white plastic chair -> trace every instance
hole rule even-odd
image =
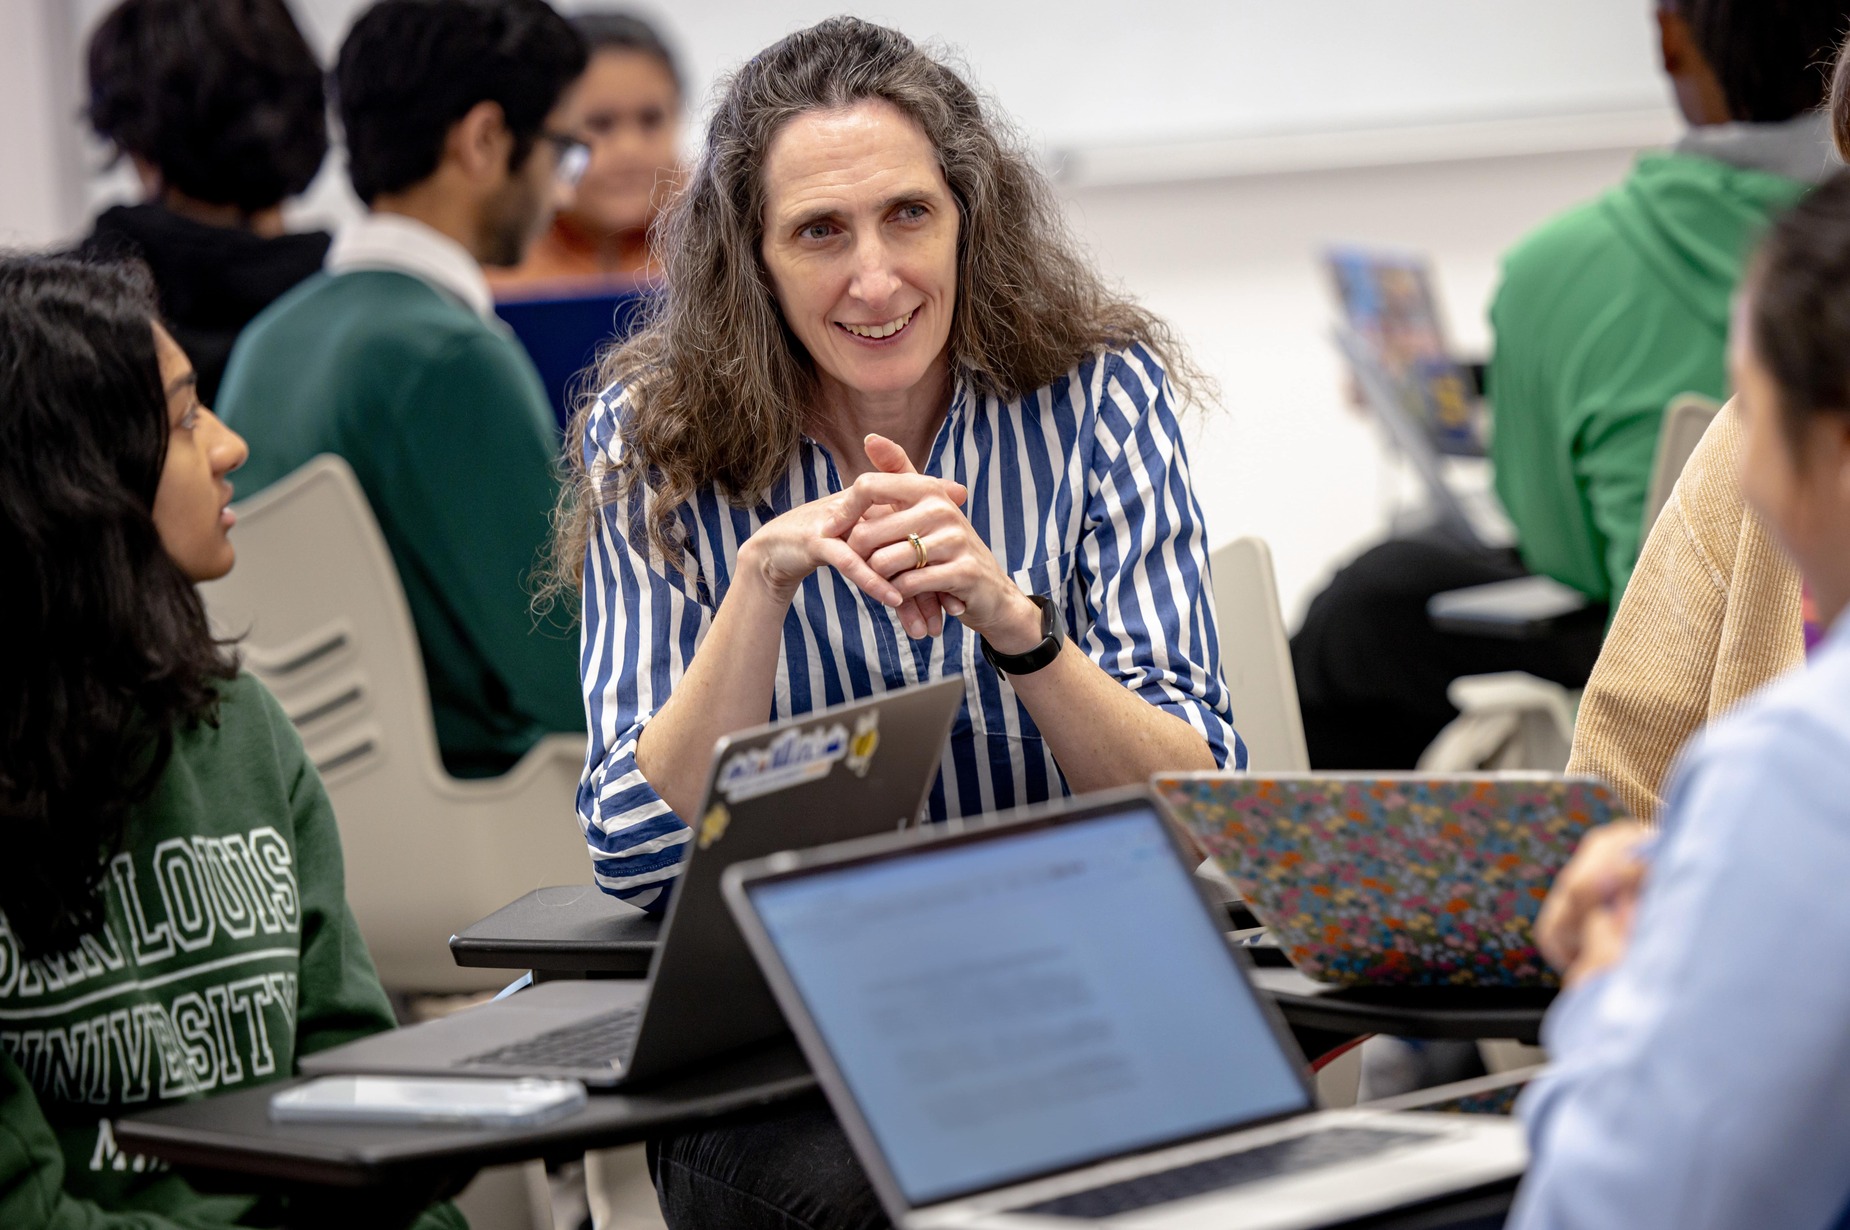
[[[1569,757],[1580,692],[1525,673],[1512,672],[1456,678],[1448,689],[1448,697],[1461,715],[1448,724],[1422,754],[1418,767],[1424,771],[1443,772],[1491,769],[1564,770]],[[1702,394],[1684,393],[1673,399],[1666,409],[1660,427],[1646,499],[1640,543],[1647,539],[1687,462],[1721,406]]]
[[[1561,772],[1569,760],[1579,693],[1522,671],[1459,677],[1448,686],[1448,699],[1460,712],[1422,753],[1417,768],[1426,772],[1469,772],[1483,770],[1523,770]]]
[[[441,765],[416,635],[394,563],[359,484],[343,459],[324,455],[237,507],[237,565],[225,579],[201,587],[213,625],[220,635],[240,637],[244,664],[278,696],[324,780],[338,821],[345,859],[347,895],[385,986],[401,994],[487,990],[507,982],[506,971],[459,969],[450,958],[446,940],[459,929],[539,886],[586,881],[590,874],[587,850],[575,822],[574,799],[586,748],[582,735],[548,735],[502,778],[466,781],[449,776]]]
[[[1670,495],[1678,478],[1712,421],[1720,411],[1721,405],[1709,397],[1696,393],[1683,393],[1674,398],[1665,410],[1656,447],[1644,513],[1640,542],[1647,538]]]
[[[1263,538],[1244,537],[1212,551],[1210,561],[1223,670],[1239,734],[1247,746],[1249,771],[1263,773],[1307,772],[1310,766],[1288,640],[1278,597],[1271,553]]]

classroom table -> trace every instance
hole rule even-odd
[[[812,1091],[816,1084],[795,1044],[788,1037],[726,1059],[686,1076],[627,1092],[595,1093],[586,1108],[552,1124],[526,1129],[462,1129],[274,1124],[266,1111],[277,1084],[125,1118],[115,1125],[123,1149],[161,1158],[226,1189],[291,1192],[308,1224],[341,1224],[345,1230],[388,1230],[409,1224],[426,1204],[458,1192],[480,1168],[535,1158],[566,1159]],[[1254,982],[1277,1004],[1307,1054],[1315,1056],[1364,1034],[1382,1032],[1418,1037],[1534,1039],[1551,992],[1432,988],[1347,990],[1316,983],[1278,962],[1283,954],[1255,948]],[[536,889],[451,938],[452,953],[461,966],[534,969],[542,977],[639,977],[647,974],[661,920],[586,885]],[[1343,1230],[1468,1230],[1500,1225],[1515,1186],[1504,1183],[1344,1224]],[[1254,921],[1237,902],[1228,904],[1230,927],[1250,926]]]
[[[307,1206],[295,1217],[302,1225],[339,1226],[344,1230],[392,1230],[409,1224],[427,1204],[456,1194],[481,1168],[539,1158],[563,1160],[790,1097],[815,1088],[814,1078],[793,1040],[783,1039],[708,1065],[683,1077],[651,1083],[634,1091],[595,1092],[582,1110],[539,1127],[494,1129],[273,1123],[267,1114],[271,1095],[304,1077],[120,1119],[114,1137],[123,1151],[160,1157],[192,1176],[205,1171],[201,1184],[228,1190],[286,1192]]]
[[[1438,988],[1347,989],[1316,983],[1291,968],[1277,949],[1258,947],[1245,950],[1256,964],[1255,983],[1278,1005],[1305,1053],[1313,1059],[1366,1034],[1385,1033],[1403,1037],[1469,1039],[1506,1038],[1534,1044],[1554,989]],[[534,971],[535,977],[645,977],[659,935],[660,919],[614,898],[592,885],[566,885],[536,889],[463,930],[449,940],[454,960],[464,966]],[[1229,929],[1250,928],[1257,922],[1240,902],[1227,902]]]
[[[649,914],[603,892],[594,885],[564,885],[536,889],[463,929],[448,941],[454,961],[462,967],[532,970],[538,980],[566,977],[641,977],[647,974],[661,927],[661,916]],[[1241,902],[1226,903],[1230,928],[1253,927],[1256,922]]]
[[[1557,993],[1556,988],[1434,987],[1392,987],[1346,988],[1315,982],[1288,965],[1281,967],[1254,968],[1253,982],[1273,1001],[1300,1036],[1313,1031],[1344,1040],[1375,1033],[1417,1038],[1510,1039],[1536,1045],[1545,1011]],[[1307,1054],[1320,1053],[1311,1045],[1305,1045]]]
[[[203,1189],[290,1193],[296,1219],[303,1225],[339,1225],[344,1230],[397,1230],[410,1224],[427,1204],[458,1193],[480,1168],[538,1158],[563,1159],[806,1093],[814,1088],[814,1080],[794,1043],[784,1040],[757,1048],[679,1079],[652,1084],[633,1093],[595,1093],[585,1108],[551,1124],[522,1129],[464,1129],[271,1123],[267,1113],[270,1096],[294,1082],[282,1082],[122,1119],[115,1126],[116,1140],[125,1151],[158,1157],[181,1169]],[[1341,1224],[1341,1230],[1484,1230],[1501,1224],[1513,1198],[1513,1179]]]

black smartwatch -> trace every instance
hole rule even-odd
[[[1040,595],[1029,595],[1029,600],[1040,608],[1042,639],[1038,645],[1022,654],[1003,654],[994,650],[985,638],[981,640],[982,653],[991,666],[1003,674],[1017,676],[1034,673],[1051,663],[1060,652],[1064,639],[1058,628],[1058,612],[1051,598]]]

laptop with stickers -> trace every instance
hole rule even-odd
[[[784,1021],[718,890],[721,873],[734,862],[909,827],[920,817],[965,689],[957,677],[837,706],[724,737],[715,746],[705,796],[667,912],[649,976],[643,981],[563,980],[544,983],[494,1002],[302,1058],[306,1072],[572,1077],[605,1088],[647,1078],[782,1033]]]

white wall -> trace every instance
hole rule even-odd
[[[66,6],[58,0],[0,0],[0,115],[6,118],[0,126],[0,246],[35,246],[52,242],[72,232],[71,217],[81,207],[83,169],[74,139],[76,110],[80,103]]]
[[[1191,449],[1197,488],[1214,542],[1259,533],[1273,546],[1288,621],[1295,625],[1304,604],[1334,566],[1384,530],[1389,510],[1382,493],[1399,487],[1385,465],[1374,426],[1348,407],[1342,370],[1328,338],[1334,307],[1317,256],[1331,240],[1352,240],[1429,252],[1435,261],[1439,294],[1455,347],[1482,354],[1489,342],[1485,313],[1503,249],[1545,217],[1602,189],[1623,176],[1631,155],[1609,151],[1231,178],[1183,185],[1076,188],[1064,192],[1074,220],[1102,267],[1174,324],[1221,386],[1222,404],[1198,422]]]
[[[1148,0],[1139,6],[1144,40],[1210,42],[1204,33],[1239,26],[1231,57],[1307,64],[1324,52],[1353,58],[1381,13],[1414,14],[1410,30],[1433,43],[1422,62],[1458,63],[1472,81],[1507,56],[1509,39],[1526,40],[1529,57],[1512,69],[1532,93],[1557,77],[1552,106],[1603,100],[1631,111],[1305,134],[1214,138],[1181,111],[1171,131],[1190,140],[1164,148],[1096,146],[1068,160],[1060,192],[1101,267],[1173,323],[1221,388],[1223,403],[1198,421],[1192,459],[1214,542],[1254,532],[1271,540],[1291,621],[1334,566],[1383,530],[1389,512],[1384,493],[1397,488],[1371,425],[1347,408],[1340,370],[1327,338],[1333,310],[1316,255],[1331,240],[1377,243],[1430,253],[1456,345],[1480,353],[1489,341],[1484,317],[1500,253],[1540,220],[1619,179],[1636,147],[1674,132],[1652,77],[1645,0],[1576,0],[1519,6],[1464,0]],[[126,191],[121,180],[83,175],[98,160],[75,124],[80,39],[109,0],[0,0],[0,102],[9,117],[0,186],[0,239],[37,243],[77,232],[94,201]],[[673,7],[671,22],[698,86],[765,41],[841,5],[834,0],[693,0]],[[926,16],[945,34],[978,27],[971,13],[994,10],[990,62],[971,65],[1012,112],[1031,113],[1046,100],[1018,77],[1032,41],[1008,24],[1028,9],[993,1],[949,0]],[[1418,80],[1405,58],[1375,57],[1401,73],[1345,82],[1347,107],[1371,90],[1380,96],[1380,124],[1455,87]],[[360,0],[290,0],[314,45],[331,55]],[[332,222],[353,210],[336,153],[296,218]],[[899,6],[871,0],[860,10],[914,24]],[[1314,46],[1319,21],[1342,32],[1340,45]],[[1101,50],[1091,90],[1113,89]],[[1469,114],[1457,94],[1451,102],[1453,121]],[[1441,9],[1457,20],[1433,24]]]

